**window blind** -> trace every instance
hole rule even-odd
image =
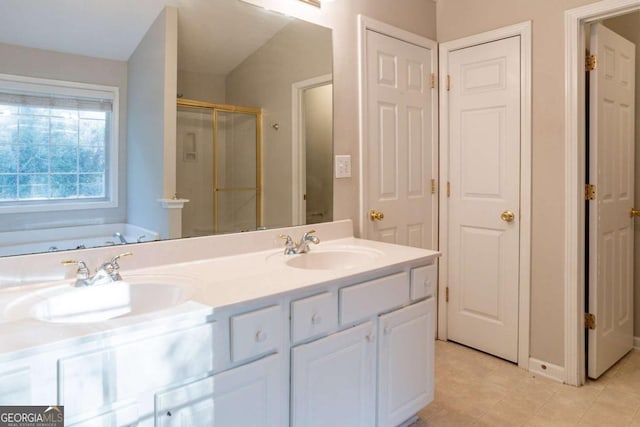
[[[35,95],[19,93],[0,92],[0,104],[16,106],[25,106],[45,108],[65,109],[83,111],[90,111],[113,112],[113,104],[112,100],[104,99],[89,99],[77,97],[65,97],[39,94]]]

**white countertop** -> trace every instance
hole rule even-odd
[[[189,301],[166,309],[134,316],[125,316],[99,322],[71,324],[51,323],[35,319],[28,315],[7,317],[8,308],[17,300],[38,290],[67,283],[69,280],[11,287],[0,290],[0,362],[12,360],[38,350],[99,335],[140,329],[149,326],[149,322],[161,323],[169,320],[173,323],[189,316],[205,318],[221,308],[296,291],[306,290],[330,283],[354,283],[360,277],[365,279],[374,272],[382,274],[393,272],[394,267],[408,263],[415,265],[426,264],[439,255],[439,252],[348,237],[325,241],[316,246],[312,246],[311,250],[339,250],[343,248],[353,248],[378,254],[373,262],[347,269],[321,270],[296,268],[286,265],[291,256],[285,256],[281,248],[211,258],[121,271],[123,280],[134,279],[139,276],[176,276],[183,277],[198,285],[192,287]]]

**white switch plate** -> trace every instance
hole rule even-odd
[[[351,155],[335,155],[335,178],[351,178]]]

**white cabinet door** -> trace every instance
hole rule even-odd
[[[434,296],[426,300],[379,317],[378,331],[379,341],[378,388],[378,426],[396,426],[414,415],[422,408],[434,399],[434,329],[436,312]]]
[[[0,373],[0,405],[26,405],[31,404],[31,375],[29,367],[25,367],[7,372]]]
[[[229,370],[179,388],[156,394],[156,427],[207,427],[211,426],[222,427],[279,427],[284,423],[281,414],[283,390],[281,386],[281,355],[275,354],[258,361]]]
[[[374,426],[375,418],[375,337],[372,322],[363,324],[310,343],[298,346],[292,349],[292,361],[291,420],[293,426],[343,427]]]

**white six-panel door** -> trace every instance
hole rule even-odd
[[[447,311],[447,338],[514,362],[518,360],[518,329],[520,222],[521,76],[520,35],[449,52],[447,60],[449,72],[448,113],[448,178],[449,182],[447,254],[449,299]]]
[[[431,192],[431,180],[437,178],[436,107],[436,92],[431,83],[431,76],[435,71],[435,41],[432,49],[426,48],[373,31],[366,30],[366,138],[363,142],[366,155],[364,162],[364,216],[366,237],[370,239],[432,249],[437,249],[437,195]],[[385,218],[371,219],[370,210],[382,213]]]
[[[589,312],[596,315],[595,328],[588,331],[588,376],[595,379],[633,348],[633,280],[634,220],[630,215],[634,200],[635,45],[600,24],[594,24],[591,28],[591,54],[596,55],[598,62],[596,69],[590,73],[590,103],[589,158],[590,182],[596,185],[595,200],[589,201]]]

